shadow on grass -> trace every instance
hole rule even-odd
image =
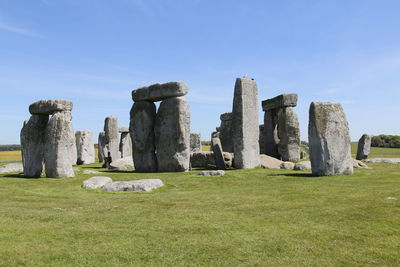
[[[269,174],[269,176],[287,176],[294,177],[311,178],[317,178],[321,176],[316,176],[311,173],[277,173],[275,174]]]
[[[29,179],[39,179],[42,177],[27,177],[23,175],[25,174],[21,173],[17,173],[19,174],[6,174],[5,176],[1,176],[1,178],[14,178]]]

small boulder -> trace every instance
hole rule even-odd
[[[280,169],[281,167],[282,161],[273,157],[267,155],[261,154],[260,157],[260,161],[261,167],[269,169]]]
[[[294,169],[295,164],[289,161],[285,161],[281,163],[280,168],[283,169],[290,169],[290,170]]]
[[[356,168],[369,168],[367,165],[360,161],[355,159],[353,159],[353,167]]]
[[[125,157],[111,162],[110,165],[109,169],[119,170],[132,169],[134,168],[133,158],[131,157]]]
[[[301,161],[303,162],[299,162],[295,164],[294,169],[295,170],[311,170],[311,162],[309,161]]]
[[[108,177],[102,176],[95,176],[86,180],[82,183],[81,187],[85,189],[94,189],[102,187],[107,184],[112,182],[112,179]]]
[[[225,171],[221,170],[216,170],[214,171],[202,171],[197,174],[197,175],[204,176],[221,176],[225,175]]]
[[[144,191],[149,192],[153,190],[161,187],[164,186],[163,182],[159,179],[142,179],[142,180],[120,181],[112,182],[107,184],[103,187],[103,191],[121,192],[122,191]]]

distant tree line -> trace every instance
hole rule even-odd
[[[371,146],[374,147],[379,147],[396,148],[400,148],[400,136],[389,135],[385,135],[381,134],[383,135],[374,136],[372,137],[371,142]]]
[[[19,145],[13,144],[11,145],[0,145],[0,151],[19,151],[21,150],[21,146]]]

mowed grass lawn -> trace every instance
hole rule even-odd
[[[109,171],[100,168],[100,163],[81,167],[75,178],[52,179],[48,178],[26,179],[17,174],[0,175],[0,266],[99,266],[200,265],[223,266],[252,265],[307,266],[335,265],[356,266],[399,266],[400,260],[400,164],[369,164],[374,169],[356,169],[353,176],[311,177],[309,171],[269,170],[260,168],[251,170],[229,170],[224,177],[210,177],[196,176],[197,172],[142,174],[129,171]],[[161,178],[167,186],[149,193],[128,192],[116,193],[80,189],[81,182],[94,175],[81,173],[85,169],[105,171],[101,175],[109,176],[115,180],[127,180],[149,178]]]

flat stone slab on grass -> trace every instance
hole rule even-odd
[[[109,169],[121,170],[132,169],[134,168],[133,158],[131,157],[124,157],[126,158],[119,159],[115,161],[112,161],[110,165]]]
[[[353,159],[353,168],[369,168],[366,164],[359,160],[355,159]]]
[[[132,91],[132,98],[135,102],[140,101],[150,101],[154,102],[164,100],[168,98],[183,96],[188,93],[188,85],[181,81],[173,81],[175,82],[161,83],[157,83],[149,86],[143,87],[137,89]]]
[[[81,187],[85,189],[95,189],[100,188],[107,184],[112,182],[112,179],[108,177],[102,176],[95,176],[86,180],[82,183]]]
[[[217,170],[215,171],[202,171],[197,174],[197,175],[204,176],[221,176],[225,175],[225,171],[221,170]]]
[[[0,168],[0,174],[4,173],[15,172],[19,172],[23,171],[23,167],[22,163],[10,163],[5,165],[1,167]]]
[[[299,162],[295,164],[294,169],[295,170],[311,170],[311,162],[309,161],[301,161],[303,162]]]
[[[400,163],[400,158],[372,158],[364,160],[367,162],[376,163],[394,163],[392,164]]]
[[[149,192],[153,190],[161,187],[164,186],[163,182],[159,179],[142,179],[142,180],[120,181],[112,182],[107,184],[103,187],[103,191],[121,192],[122,191],[144,191]]]
[[[101,172],[93,170],[85,170],[84,169],[83,174],[100,174]]]
[[[50,115],[57,111],[71,111],[73,107],[73,102],[69,100],[57,99],[55,100],[40,100],[31,104],[29,107],[29,112],[32,114]]]
[[[267,155],[261,154],[260,157],[260,161],[261,167],[268,169],[280,169],[283,162],[283,161],[280,160],[273,157]]]

